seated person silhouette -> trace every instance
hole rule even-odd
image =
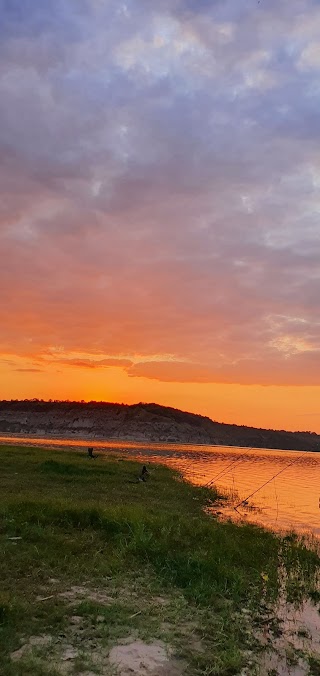
[[[146,482],[149,476],[149,473],[145,465],[144,465],[141,472],[139,476],[139,481],[141,481]]]

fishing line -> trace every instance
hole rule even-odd
[[[274,479],[274,488],[276,500],[277,505],[276,522],[277,524],[278,520],[279,506],[278,500],[278,497],[276,487],[276,483]]]
[[[190,464],[189,462],[186,467],[183,468],[184,473],[185,472],[190,468],[188,467],[192,467],[192,465],[196,462],[196,458],[193,458],[191,462],[190,460]]]
[[[272,481],[283,472],[288,468],[291,466],[296,462],[302,457],[304,457],[302,453],[300,456],[291,462],[283,468],[268,480],[265,482],[258,488],[249,495],[244,499],[237,505],[234,508],[235,510],[249,499]]]
[[[194,464],[197,460],[197,458],[193,458],[185,467],[181,467],[181,468],[179,471],[181,477],[183,478],[183,477],[189,469],[190,467],[193,471],[193,466]]]
[[[205,488],[211,486],[214,481],[219,478],[223,475],[228,472],[229,469],[242,461],[245,455],[245,453],[243,453],[240,457],[230,463],[226,468],[221,471],[205,484]],[[249,447],[247,450],[249,451],[253,449],[253,447]]]
[[[238,458],[230,464],[224,469],[222,470],[210,480],[205,484],[205,487],[210,487],[215,481],[228,472],[232,468],[242,460],[242,458]]]

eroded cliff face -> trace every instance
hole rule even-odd
[[[149,410],[142,405],[132,406],[94,405],[54,403],[45,405],[40,402],[19,402],[21,406],[15,405],[0,406],[0,433],[13,433],[53,435],[81,435],[94,438],[101,437],[108,438],[162,441],[174,441],[198,443],[214,443],[214,439],[210,433],[201,427],[201,416],[197,425],[184,420],[178,421],[160,409],[156,413]]]
[[[0,405],[0,434],[24,434],[50,436],[82,436],[86,438],[122,439],[126,440],[225,445],[320,451],[320,436],[315,434],[268,430],[217,423],[205,417],[154,404],[138,404],[130,406],[121,404],[97,403],[27,401],[2,401]]]

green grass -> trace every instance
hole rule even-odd
[[[204,512],[204,508],[217,499],[216,491],[191,486],[166,467],[153,465],[148,483],[134,483],[141,465],[114,457],[91,460],[84,454],[68,451],[46,451],[34,448],[2,446],[0,450],[1,483],[0,510],[0,675],[11,676],[26,674],[59,674],[64,646],[73,644],[79,652],[70,673],[80,673],[87,668],[97,673],[108,673],[107,656],[109,648],[121,638],[132,636],[147,640],[160,639],[171,645],[177,655],[187,661],[186,674],[235,675],[244,663],[243,649],[251,646],[250,621],[256,621],[265,605],[275,601],[284,578],[290,598],[297,600],[310,593],[316,594],[315,578],[319,563],[318,555],[292,535],[282,538],[253,525],[237,525],[230,522],[222,523]],[[50,646],[35,646],[17,661],[10,660],[10,654],[29,642],[30,636],[51,636]],[[92,635],[100,655],[107,655],[104,664],[92,662]],[[81,629],[75,630],[71,620],[75,616],[81,618]]]

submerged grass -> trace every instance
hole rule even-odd
[[[160,638],[172,646],[178,656],[186,660],[185,674],[237,674],[245,661],[244,649],[251,646],[248,619],[258,615],[261,604],[277,600],[284,570],[288,593],[296,599],[310,593],[316,595],[314,582],[319,563],[318,555],[292,535],[282,538],[254,525],[237,525],[230,522],[221,523],[203,510],[218,497],[215,490],[191,486],[170,470],[162,466],[152,466],[150,479],[146,484],[134,482],[140,469],[139,464],[114,457],[92,459],[73,451],[46,451],[34,448],[2,446],[0,450],[1,477],[0,514],[0,647],[2,654],[0,673],[5,675],[60,673],[61,653],[65,641],[79,643],[80,637],[72,631],[72,616],[82,617],[82,661],[97,673],[108,673],[106,663],[89,664],[92,647],[86,635],[94,634],[101,654],[122,637]],[[37,646],[14,661],[9,657],[32,637],[45,634],[51,637],[50,648]],[[82,673],[76,659],[69,673]]]

